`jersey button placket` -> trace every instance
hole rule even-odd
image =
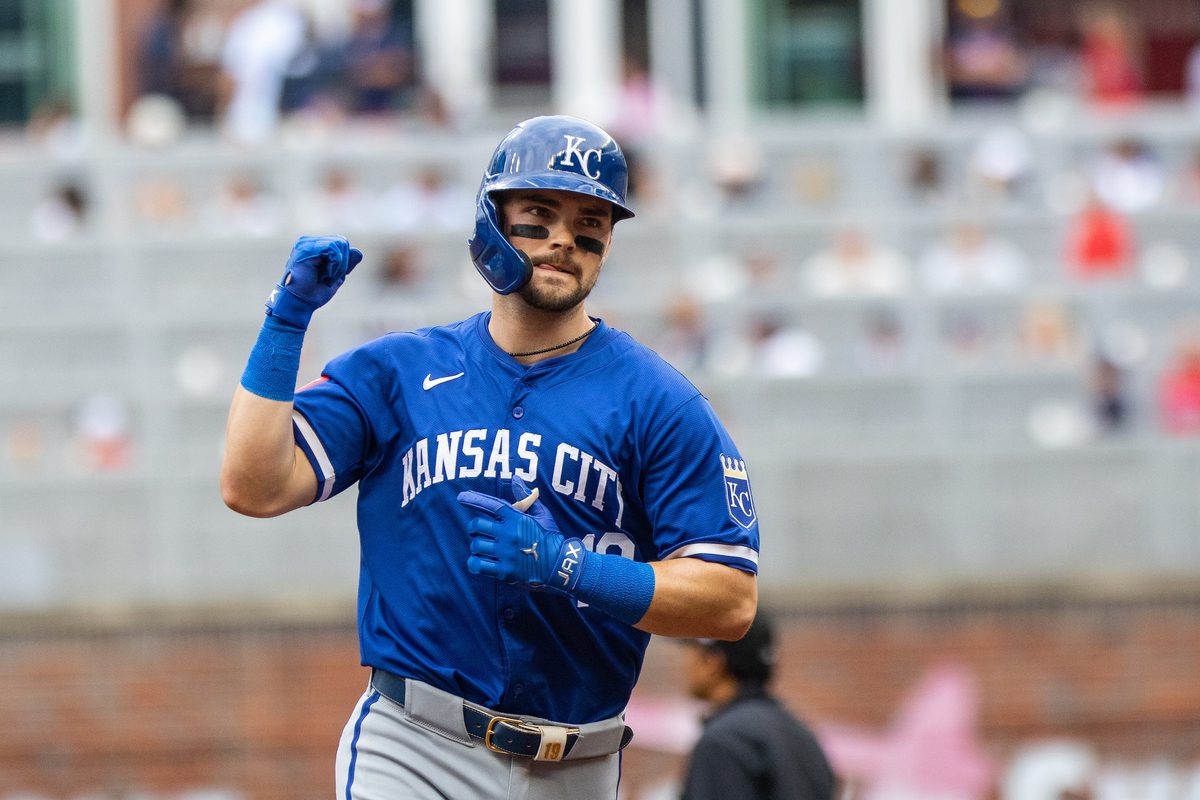
[[[526,411],[522,404],[522,402],[528,391],[528,377],[524,376],[516,382],[509,402],[511,418],[521,420],[525,415]]]

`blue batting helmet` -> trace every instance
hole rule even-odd
[[[613,204],[613,222],[635,216],[625,205],[628,176],[626,160],[615,140],[600,128],[583,120],[567,116],[541,116],[519,123],[497,146],[481,183],[477,198],[475,231],[468,244],[472,260],[479,272],[497,293],[508,294],[524,286],[533,274],[529,256],[512,246],[501,229],[494,192],[516,189],[547,189],[567,191],[596,197]]]

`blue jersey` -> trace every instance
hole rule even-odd
[[[317,501],[328,499],[357,481],[361,558],[358,623],[363,664],[420,680],[495,710],[581,724],[611,717],[623,711],[639,674],[649,635],[568,597],[509,585],[467,572],[469,511],[456,501],[459,491],[474,490],[510,500],[513,475],[540,489],[541,499],[565,535],[581,538],[589,548],[646,562],[689,556],[756,573],[759,531],[744,460],[705,398],[686,378],[626,334],[600,323],[578,351],[526,366],[497,347],[488,331],[489,312],[452,325],[387,335],[333,359],[318,380],[295,396],[295,435],[318,477]]]

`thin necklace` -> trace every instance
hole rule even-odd
[[[588,337],[598,326],[598,322],[594,322],[591,328],[578,336],[560,344],[542,349],[525,352],[509,352],[508,354],[513,357],[525,357],[542,354],[564,348],[581,341]]]

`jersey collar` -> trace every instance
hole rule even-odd
[[[592,356],[602,350],[612,331],[601,318],[588,317],[596,322],[596,328],[584,341],[578,350],[559,356],[549,358],[531,365],[523,365],[497,345],[491,337],[488,327],[492,315],[490,311],[485,311],[476,316],[476,330],[486,350],[495,358],[517,372],[523,373],[533,371],[548,371],[569,364],[581,364],[590,360]]]

